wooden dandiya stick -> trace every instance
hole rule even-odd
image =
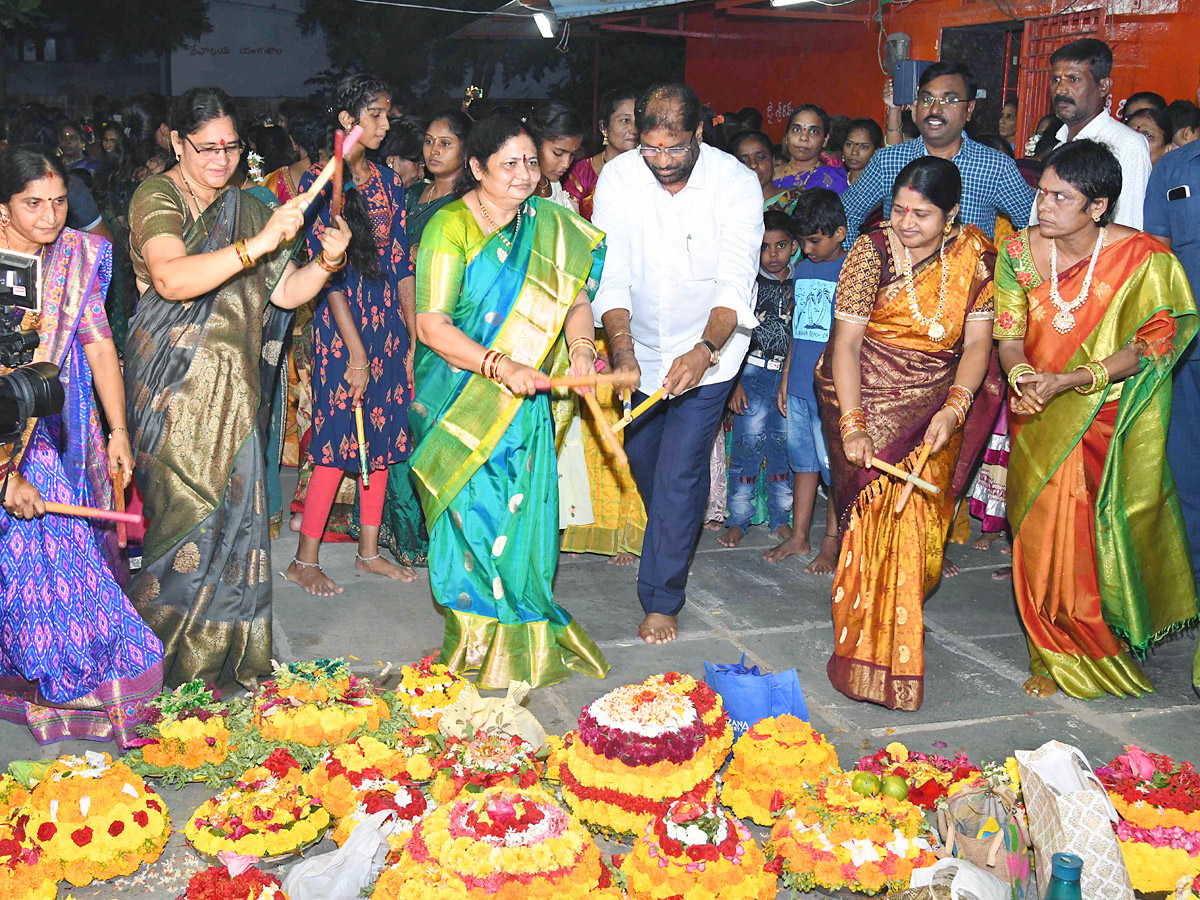
[[[912,475],[916,476],[920,476],[932,450],[932,443],[924,441],[917,460],[912,471]],[[910,482],[905,484],[901,494],[894,507],[894,512],[897,516],[901,514],[914,489],[914,484]]]
[[[368,456],[367,446],[366,442],[362,409],[361,405],[355,407],[355,418],[357,431],[360,468],[360,476],[364,487],[369,487]]]
[[[647,411],[652,406],[663,399],[663,388],[660,389],[636,406],[629,415],[627,419],[623,419],[614,426],[614,431],[621,431],[631,422]]]
[[[939,487],[878,458],[872,458],[870,463],[872,467],[898,478],[931,493],[940,493]]]
[[[113,479],[114,507],[115,511],[125,513],[125,484],[123,464],[118,461],[117,472],[117,477]],[[127,528],[125,523],[118,521],[116,526],[118,547],[122,549],[127,548]]]
[[[142,516],[134,513],[52,502],[46,502],[45,505],[47,513],[76,517],[84,517],[134,525],[142,524]]]
[[[326,164],[314,182],[307,191],[296,198],[301,208],[305,209],[314,202],[333,177],[336,169],[335,159],[331,158]],[[342,151],[343,156],[349,152],[362,136],[363,130],[361,125],[357,125],[343,138]]]
[[[341,129],[336,129],[334,138],[333,153],[334,172],[332,178],[332,196],[330,204],[330,212],[331,220],[341,214],[344,200],[343,189],[344,165],[344,150],[345,132]]]
[[[631,398],[632,392],[629,388],[620,392],[623,413],[621,421],[624,425],[632,421],[631,404]]]
[[[601,429],[602,440],[619,463],[626,468],[629,464],[628,458],[611,425],[593,391],[582,395],[592,415]]]
[[[551,389],[586,387],[594,388],[600,385],[610,385],[620,388],[633,387],[633,380],[628,374],[616,373],[601,374],[594,373],[581,375],[556,377],[539,379],[538,387],[542,390]]]

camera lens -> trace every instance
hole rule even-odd
[[[65,398],[63,387],[59,379],[59,367],[47,362],[40,362],[27,366],[19,367],[0,377],[0,397],[7,397],[16,403],[19,426],[23,428],[25,420],[56,414],[61,410]],[[6,431],[8,423],[0,421],[0,431]]]

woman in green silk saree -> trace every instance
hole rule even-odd
[[[445,609],[446,625],[441,661],[456,671],[478,671],[478,685],[499,689],[518,679],[539,687],[562,681],[575,671],[603,678],[609,667],[600,651],[568,612],[552,601],[552,582],[558,559],[559,511],[555,429],[549,396],[535,393],[546,372],[594,371],[593,325],[588,293],[597,286],[603,261],[603,234],[575,214],[531,195],[539,177],[536,149],[517,119],[498,115],[476,125],[468,144],[469,173],[463,196],[435,215],[424,232],[417,268],[416,396],[409,417],[415,445],[410,461],[430,533],[429,568],[434,599]]]
[[[1154,688],[1134,660],[1155,642],[1196,621],[1199,610],[1179,501],[1164,451],[1171,408],[1171,367],[1197,331],[1197,311],[1180,262],[1151,236],[1108,223],[1121,181],[1120,165],[1105,147],[1090,141],[1076,141],[1054,150],[1041,177],[1038,200],[1039,225],[1015,233],[1000,248],[995,277],[995,334],[1011,388],[1012,438],[1007,489],[1008,517],[1014,533],[1013,566],[1017,605],[1029,639],[1032,675],[1024,689],[1040,697],[1059,689],[1077,699],[1144,694]]]

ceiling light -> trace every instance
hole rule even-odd
[[[533,18],[540,33],[543,38],[552,39],[555,35],[553,24],[549,16],[542,12],[535,12]]]

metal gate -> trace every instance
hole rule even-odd
[[[1079,10],[1052,16],[1025,20],[1018,90],[1020,105],[1016,148],[1019,155],[1027,140],[1035,131],[1038,122],[1043,116],[1052,112],[1049,96],[1051,68],[1050,57],[1056,49],[1074,40],[1086,37],[1106,38],[1106,8]]]

